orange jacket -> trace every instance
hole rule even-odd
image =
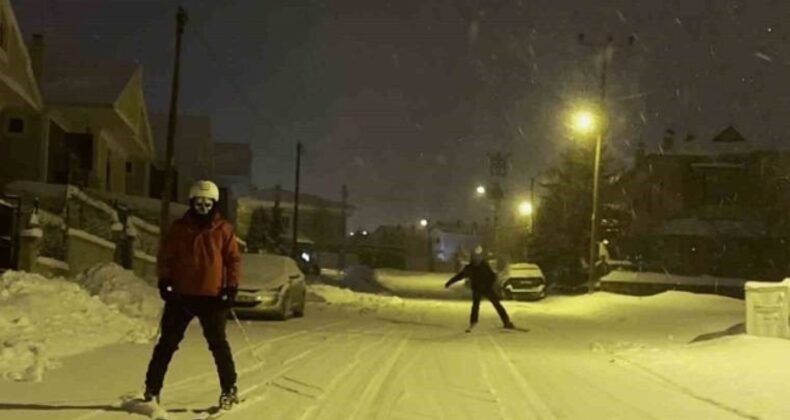
[[[193,215],[187,213],[180,219],[174,222],[170,228],[158,255],[158,270],[159,278],[168,279],[176,293],[187,295],[218,296],[223,285],[237,288],[239,283],[241,258],[232,225],[216,214],[208,225],[202,227]]]

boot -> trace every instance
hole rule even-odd
[[[508,329],[516,329],[516,326],[511,322],[513,321],[508,321],[503,324],[503,328]]]
[[[219,406],[221,410],[229,410],[235,405],[239,403],[239,400],[236,386],[232,386],[229,390],[222,392],[219,398]]]
[[[150,390],[146,390],[143,395],[143,401],[147,403],[154,403],[158,405],[160,402],[160,397],[158,392],[155,392]]]

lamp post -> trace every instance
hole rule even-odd
[[[533,226],[533,205],[531,201],[522,201],[518,206],[518,213],[520,217],[527,219],[528,227],[524,233],[524,254],[523,256],[526,262],[529,258],[529,236],[532,232]]]
[[[434,259],[433,240],[431,236],[431,232],[435,226],[430,225],[428,219],[420,219],[420,226],[425,229],[426,235],[427,255],[428,271],[433,272],[435,268]]]
[[[591,217],[588,281],[590,291],[594,290],[597,280],[595,263],[597,252],[597,213],[599,197],[599,179],[602,139],[604,132],[602,124],[596,128],[595,119],[584,117],[580,114],[576,114],[583,118],[577,122],[588,122],[588,132],[595,128],[596,134],[595,155],[593,181],[593,199]],[[601,69],[599,82],[600,96],[600,108],[603,113],[605,106],[608,80],[607,80],[611,57],[616,50],[633,46],[637,40],[635,35],[628,36],[627,43],[616,43],[614,36],[608,35],[603,43],[591,43],[587,41],[585,34],[579,33],[577,39],[580,44],[600,51],[602,56]],[[593,114],[588,113],[588,117]]]
[[[583,135],[595,134],[595,149],[593,175],[593,185],[589,248],[588,263],[588,286],[592,291],[597,280],[596,272],[597,226],[599,195],[599,188],[600,168],[602,137],[603,130],[602,125],[598,120],[602,119],[590,111],[586,110],[582,110],[576,112],[572,117],[571,127],[577,133]]]

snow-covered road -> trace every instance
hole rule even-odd
[[[661,301],[661,296],[641,303],[638,317],[627,310],[634,301],[611,295],[551,298],[535,303],[506,303],[516,323],[529,332],[500,330],[491,306],[483,303],[481,326],[469,335],[463,332],[468,312],[468,302],[369,297],[356,302],[348,295],[342,304],[312,304],[306,317],[285,322],[242,321],[253,342],[249,348],[238,326],[229,324],[229,336],[236,355],[240,392],[247,401],[226,419],[326,420],[369,419],[734,419],[755,417],[726,402],[672,380],[628,358],[628,345],[671,346],[673,342],[686,343],[701,333],[721,331],[738,321],[737,303],[699,309],[700,298],[679,294]],[[119,395],[139,389],[152,345],[120,344],[64,359],[62,368],[49,372],[46,381],[39,383],[0,382],[0,419],[140,419],[116,408]],[[211,357],[195,322],[172,364],[162,398],[173,419],[194,419],[193,411],[214,404],[219,391]],[[687,320],[683,325],[656,318],[657,311]],[[656,326],[653,332],[644,331],[649,324]],[[697,308],[684,306],[693,301]]]

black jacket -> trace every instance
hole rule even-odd
[[[471,286],[474,291],[487,291],[491,290],[496,280],[496,274],[487,261],[482,261],[478,264],[471,263],[467,265],[458,273],[451,278],[446,284],[447,287],[456,282],[468,277],[471,281]]]

